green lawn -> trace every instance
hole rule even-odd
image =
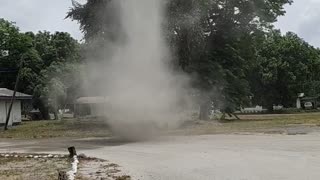
[[[194,121],[186,123],[180,130],[170,131],[169,134],[195,135],[202,134],[240,133],[246,132],[251,133],[284,133],[286,129],[294,127],[303,128],[307,130],[316,130],[320,129],[320,113],[305,113],[303,114],[281,114],[277,115],[273,114],[267,115],[244,115],[240,116],[241,120],[231,121],[223,123],[219,123],[215,121]],[[0,138],[14,138],[21,139],[44,138],[67,137],[107,137],[112,135],[107,125],[104,121],[92,120],[74,120],[48,121],[38,121],[24,122],[20,125],[13,128],[5,132],[1,130],[0,133]]]
[[[233,133],[242,133],[246,132],[251,133],[285,133],[287,129],[292,128],[305,129],[306,131],[315,130],[320,130],[320,113],[304,113],[300,114],[277,114],[255,115],[243,115],[239,116],[242,120],[228,121],[223,123],[199,121],[199,122],[187,124],[182,130],[178,130],[179,133],[186,134],[210,134]]]
[[[0,138],[15,138],[22,139],[43,138],[66,137],[101,137],[110,136],[110,132],[106,123],[102,121],[94,120],[81,120],[69,119],[71,120],[47,121],[36,121],[24,122],[20,125],[14,127],[6,131],[0,130]]]

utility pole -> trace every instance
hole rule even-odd
[[[21,71],[24,61],[24,53],[21,57],[20,62],[18,73],[15,84],[14,92],[11,98],[11,100],[9,108],[6,119],[6,121],[4,129],[5,131],[8,130],[8,126],[10,118],[11,113],[15,99],[16,99],[16,94],[18,87],[18,86],[20,79]]]

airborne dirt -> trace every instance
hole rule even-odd
[[[285,180],[318,179],[320,176],[320,134],[316,133],[294,136],[282,135],[261,135],[257,134],[247,135],[222,135],[188,136],[164,137],[154,141],[146,142],[124,142],[113,139],[73,139],[27,140],[23,141],[15,140],[0,140],[0,151],[31,152],[52,152],[65,153],[65,148],[71,145],[75,145],[79,152],[92,156],[109,160],[120,165],[123,173],[130,175],[134,179],[157,179],[161,180],[174,179],[194,180],[198,179],[236,180],[261,180],[278,179]]]

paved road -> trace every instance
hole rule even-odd
[[[164,137],[154,141],[135,143],[122,142],[115,139],[68,139],[66,140],[58,139],[31,141],[16,141],[0,140],[0,152],[10,151],[17,152],[56,152],[61,153],[66,151],[65,148],[71,145],[77,146],[78,150],[85,153],[90,156],[94,156],[112,161],[121,165],[124,172],[130,175],[135,179],[147,180],[151,179],[160,180],[198,180],[275,180],[316,180],[320,179],[320,134],[310,134],[308,135],[289,136],[279,135],[220,135],[177,137]]]

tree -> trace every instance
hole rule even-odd
[[[229,112],[246,103],[250,95],[250,90],[249,83],[247,79],[248,73],[252,63],[256,57],[256,51],[255,42],[263,35],[266,30],[271,29],[271,24],[276,21],[277,17],[285,13],[283,6],[293,1],[289,0],[258,0],[254,1],[242,0],[172,0],[167,2],[165,30],[168,41],[175,56],[174,66],[196,77],[193,86],[199,90],[201,102],[200,119],[208,119],[209,106],[212,101],[224,111]],[[68,17],[79,22],[81,28],[85,35],[85,39],[89,50],[93,52],[95,57],[100,55],[95,51],[96,47],[108,46],[108,41],[121,42],[122,35],[119,26],[119,15],[112,0],[88,0],[87,4],[82,5],[73,0],[74,5],[68,14]]]
[[[13,89],[16,77],[20,62],[23,59],[24,62],[21,70],[20,83],[19,90],[23,92],[32,94],[33,89],[37,83],[37,75],[42,68],[43,64],[39,55],[32,45],[32,39],[26,35],[22,33],[20,33],[18,28],[14,24],[3,19],[0,19],[0,41],[2,41],[0,48],[0,50],[9,50],[9,56],[1,58],[0,62],[0,66],[8,70],[4,71],[2,75],[0,75],[0,87],[5,87]]]
[[[19,67],[20,61],[23,60],[18,91],[29,94],[33,94],[33,104],[35,108],[39,108],[44,118],[49,120],[49,110],[57,112],[57,108],[61,108],[66,101],[70,102],[76,98],[76,96],[80,82],[79,69],[80,57],[79,52],[80,46],[76,40],[71,37],[68,33],[58,32],[52,34],[48,32],[40,32],[36,34],[31,32],[21,33],[14,23],[1,19],[0,20],[0,52],[9,50],[9,56],[1,57],[0,62],[0,87],[5,87],[10,89],[14,88],[16,78]],[[63,102],[59,99],[65,99]]]
[[[58,62],[54,62],[48,67],[40,72],[41,79],[41,83],[38,84],[35,89],[35,93],[39,100],[36,104],[40,108],[45,112],[49,112],[50,111],[54,113],[55,119],[59,119],[57,115],[59,109],[65,109],[67,104],[72,104],[79,95],[79,91],[81,84],[81,69],[79,63],[73,63],[69,62],[65,63]]]
[[[169,37],[177,54],[177,63],[187,72],[197,74],[196,86],[201,92],[202,101],[200,113],[200,119],[208,119],[208,101],[212,101],[224,111],[234,111],[236,108],[246,104],[250,95],[250,90],[249,83],[247,79],[248,73],[251,67],[256,58],[256,43],[263,35],[266,31],[271,29],[271,23],[275,22],[277,17],[285,13],[283,6],[293,1],[287,0],[261,0],[257,1],[235,0],[174,0],[169,2],[169,6],[167,14]]]
[[[37,34],[27,33],[33,40],[33,44],[35,48],[40,55],[41,59],[44,64],[43,69],[39,71],[38,76],[40,79],[37,85],[34,89],[34,98],[35,96],[34,106],[40,109],[44,118],[49,118],[48,113],[52,110],[57,120],[57,111],[64,108],[66,103],[70,103],[74,101],[80,88],[74,88],[80,86],[80,80],[81,76],[79,75],[80,67],[80,46],[77,41],[70,36],[70,34],[62,32],[57,32],[53,34],[46,32],[38,32]]]
[[[303,92],[311,96],[315,96],[319,94],[319,90],[314,91],[319,83],[319,75],[320,55],[318,50],[311,46],[295,34],[290,32],[283,36],[281,35],[280,31],[272,31],[265,39],[259,48],[257,66],[253,69],[251,79],[251,85],[254,96],[254,102],[267,107],[269,110],[273,110],[273,104],[280,104],[286,107],[292,107],[294,104],[298,94]]]
[[[88,0],[86,4],[81,4],[74,0],[72,0],[73,6],[68,13],[66,18],[70,18],[79,22],[80,28],[84,34],[84,38],[86,41],[86,43],[91,43],[99,39],[111,41],[118,37],[119,32],[120,28],[120,15],[116,8],[115,9],[116,4],[111,1],[113,0]]]

